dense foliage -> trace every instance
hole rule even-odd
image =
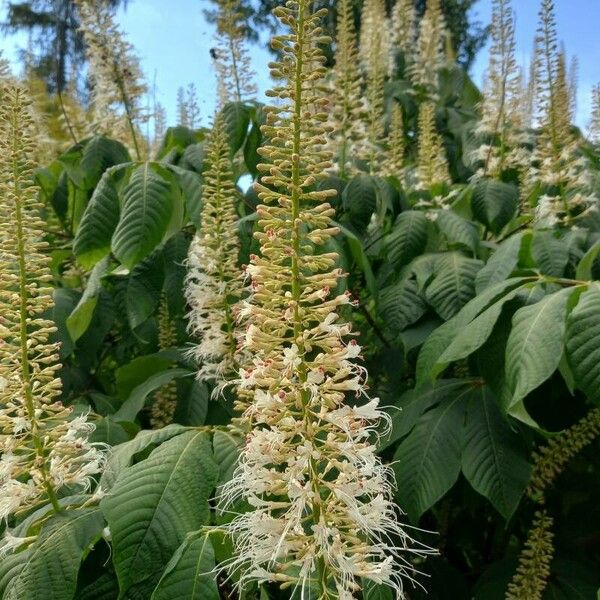
[[[209,128],[161,127],[158,114],[155,139],[144,140],[141,78],[130,48],[105,12],[105,28],[94,28],[91,0],[77,0],[91,24],[85,33],[92,49],[111,33],[113,57],[92,56],[93,102],[77,125],[76,142],[31,174],[37,131],[22,89],[7,73],[2,76],[0,282],[0,597],[7,600],[198,599],[374,599],[410,598],[498,600],[596,599],[600,586],[598,441],[600,419],[600,97],[588,137],[572,125],[573,96],[550,0],[542,0],[533,83],[528,86],[514,59],[514,22],[509,0],[496,0],[488,82],[482,93],[444,50],[445,26],[439,3],[431,0],[417,34],[412,3],[398,0],[392,21],[380,0],[365,1],[359,45],[348,0],[339,0],[334,68],[322,67],[318,19],[301,0],[276,11],[288,33],[273,44],[283,57],[273,68],[279,78],[271,108],[256,101],[244,49],[241,19],[232,0],[220,1],[219,108]],[[280,487],[282,473],[294,473],[307,446],[312,507],[280,535],[286,551],[265,560],[271,539],[260,535],[295,507],[302,481],[290,477],[287,490]],[[327,541],[314,506],[336,514],[337,537]],[[388,507],[387,464],[394,471],[394,499],[405,515]],[[400,556],[390,574],[378,548]],[[331,550],[312,564],[306,552],[328,544]],[[347,502],[333,490],[364,486]],[[265,441],[260,434],[287,429],[294,433]],[[376,534],[382,505],[384,536]],[[269,478],[260,466],[268,455]]]

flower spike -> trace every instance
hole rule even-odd
[[[327,41],[319,24],[324,10],[310,14],[310,0],[290,0],[273,11],[287,31],[274,39],[272,45],[283,57],[271,66],[273,77],[281,83],[267,94],[276,100],[266,111],[268,120],[262,130],[269,142],[259,150],[265,162],[257,166],[263,175],[255,187],[262,203],[257,208],[258,222],[255,237],[260,244],[260,254],[252,256],[247,269],[253,291],[245,307],[247,328],[243,344],[253,362],[241,369],[239,386],[251,392],[252,401],[241,418],[251,424],[235,476],[222,490],[221,507],[229,510],[239,499],[250,503],[251,511],[236,516],[229,526],[237,554],[226,566],[240,573],[239,588],[251,581],[271,581],[297,591],[300,597],[326,600],[355,598],[364,579],[390,586],[402,599],[404,582],[415,575],[409,556],[427,554],[428,549],[411,541],[391,500],[393,483],[390,470],[379,461],[374,444],[379,423],[388,421],[376,398],[367,397],[366,370],[357,362],[362,350],[351,335],[351,328],[338,314],[340,307],[353,303],[349,295],[334,293],[343,274],[338,255],[323,248],[339,230],[332,222],[334,211],[329,201],[337,192],[315,189],[331,166],[331,153],[324,150],[329,130],[321,44]]]

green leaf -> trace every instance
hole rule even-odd
[[[91,267],[110,252],[111,239],[119,221],[120,209],[118,191],[113,170],[108,170],[103,175],[94,191],[83,216],[73,243],[73,251],[79,263],[86,268]]]
[[[76,589],[78,572],[85,553],[94,540],[100,536],[104,525],[104,521],[100,508],[77,509],[55,515],[45,523],[37,539],[26,552],[28,558],[20,566],[18,573],[12,571],[12,577],[5,590],[2,600],[72,600]]]
[[[520,309],[513,315],[512,330],[508,339],[506,350],[506,373],[507,381],[512,397],[509,407],[514,406],[528,394],[549,378],[559,365],[563,351],[565,328],[566,307],[573,288],[567,288],[547,296],[537,303]]]
[[[117,141],[100,135],[96,135],[89,140],[83,149],[80,164],[80,168],[84,177],[84,184],[86,188],[91,189],[95,186],[104,172],[112,166],[131,161],[129,153],[124,145]]]
[[[221,113],[225,121],[231,157],[242,147],[247,135],[250,121],[250,113],[248,107],[241,102],[230,102],[224,106]]]
[[[396,284],[384,288],[380,291],[378,304],[381,317],[394,335],[396,335],[421,318],[427,310],[427,304],[418,292],[415,280],[404,280]]]
[[[508,292],[524,283],[527,278],[513,278],[499,283],[486,289],[467,304],[456,316],[433,331],[424,344],[419,354],[416,371],[418,387],[430,379],[433,367],[458,333],[480,313]]]
[[[118,410],[113,417],[115,421],[133,421],[139,412],[144,406],[147,397],[150,393],[177,378],[193,375],[188,369],[176,368],[160,372],[150,376],[141,384],[134,388],[129,397]]]
[[[475,294],[475,278],[482,265],[482,261],[468,258],[457,252],[443,254],[436,262],[434,269],[434,277],[425,290],[425,294],[428,301],[440,317],[447,320],[454,316]]]
[[[466,358],[482,346],[488,339],[500,315],[505,304],[519,294],[523,286],[519,286],[506,294],[481,313],[465,326],[456,331],[456,334],[449,345],[436,362],[432,370],[432,376],[436,376],[444,370],[448,364]]]
[[[126,305],[127,317],[132,330],[148,319],[155,311],[159,304],[165,276],[161,253],[156,251],[135,266],[127,280]]]
[[[387,586],[380,584],[375,584],[372,580],[364,579],[363,596],[363,600],[393,600],[396,596],[394,592]]]
[[[600,252],[600,239],[587,251],[578,264],[576,271],[576,279],[585,281],[592,280],[593,278],[592,272],[594,264]]]
[[[489,391],[485,387],[481,387],[470,401],[468,406],[464,447],[462,457],[462,470],[469,482],[477,492],[488,498],[501,515],[507,520],[513,515],[519,503],[529,479],[531,467],[527,460],[524,446],[519,435],[513,432]]]
[[[130,395],[134,388],[146,381],[149,375],[165,370],[170,367],[173,363],[172,359],[164,352],[160,352],[154,354],[142,356],[138,356],[128,363],[116,369],[115,376],[117,395],[124,400]]]
[[[179,425],[173,424],[158,430],[141,431],[135,438],[112,449],[107,461],[106,466],[100,480],[99,485],[104,491],[110,490],[122,471],[131,465],[136,454],[145,450],[148,446],[161,443],[185,432],[189,428]]]
[[[409,434],[399,445],[394,456],[393,467],[396,475],[397,489],[396,494],[399,505],[409,516],[412,521],[416,522],[424,512],[433,506],[455,483],[460,471],[463,440],[464,404],[462,396],[442,403],[424,414]]]
[[[177,184],[181,190],[184,198],[187,215],[189,219],[193,224],[198,225],[200,221],[200,215],[202,207],[203,180],[200,174],[194,172],[174,165],[166,165],[167,169],[174,174]]]
[[[473,223],[461,217],[450,210],[440,210],[436,212],[436,218],[435,222],[440,231],[446,238],[451,246],[456,246],[463,247],[470,251],[475,252],[479,244],[479,234],[477,226]]]
[[[353,232],[339,224],[336,223],[349,247],[352,257],[357,266],[361,269],[364,276],[367,289],[374,299],[377,297],[377,288],[375,280],[369,260],[363,248],[363,246],[360,240]]]
[[[377,206],[378,188],[374,177],[363,174],[359,174],[352,178],[347,185],[342,194],[342,198],[343,206],[349,218],[351,224],[359,231],[364,231],[370,222],[371,217]]]
[[[112,238],[112,251],[125,267],[131,268],[141,260],[150,254],[160,243],[168,228],[173,210],[174,200],[171,185],[152,168],[151,163],[145,163],[134,171],[123,193],[123,207],[121,217]]]
[[[413,389],[408,391],[399,398],[398,404],[393,407],[390,435],[381,438],[377,449],[381,452],[409,433],[423,414],[433,406],[445,400],[461,397],[464,393],[471,393],[472,386],[470,381],[455,379],[437,381],[423,388],[417,390]]]
[[[486,264],[478,273],[476,279],[476,286],[477,294],[486,288],[502,281],[509,277],[512,272],[518,265],[522,241],[525,234],[524,232],[519,232],[505,240],[491,256]]]
[[[600,284],[594,281],[581,296],[577,305],[570,314],[567,320],[566,343],[566,355],[574,377],[576,386],[583,391],[590,400],[596,403],[600,401]]]
[[[263,142],[261,130],[261,125],[264,124],[264,114],[262,110],[259,110],[257,115],[253,122],[252,126],[246,140],[243,151],[245,164],[253,178],[258,174],[257,165],[260,161],[260,157],[257,152],[257,149],[261,146]]]
[[[189,534],[168,563],[158,585],[152,595],[150,600],[220,600],[220,596],[213,570],[215,566],[215,559],[214,552],[208,533],[195,532]]]
[[[195,378],[189,386],[187,393],[183,399],[178,402],[175,417],[176,422],[186,425],[193,426],[200,426],[204,424],[208,410],[208,406],[210,399],[210,394],[206,385]]]
[[[503,182],[493,179],[480,179],[474,187],[471,206],[475,217],[481,222],[485,224],[493,233],[499,233],[510,221],[516,213],[519,203],[519,190],[515,185]]]
[[[81,590],[78,594],[76,600],[114,600],[118,595],[118,583],[114,573],[109,571],[108,573],[104,573],[94,581]]]
[[[86,287],[76,307],[66,321],[66,326],[73,341],[77,341],[85,332],[88,328],[91,322],[98,301],[98,297],[102,286],[101,279],[106,273],[108,265],[108,257],[106,257],[95,265],[91,273]]]
[[[558,277],[562,276],[569,259],[568,247],[564,240],[556,238],[552,231],[544,230],[536,230],[534,233],[531,248],[532,256],[541,273],[552,276]]]
[[[243,443],[243,437],[235,435],[228,431],[215,430],[213,437],[213,451],[215,460],[219,467],[219,483],[221,484],[230,480],[238,461]]]
[[[164,568],[177,549],[184,541],[187,533],[198,529],[208,522],[210,512],[208,502],[217,478],[217,465],[213,462],[210,440],[205,432],[189,431],[165,442],[151,453],[148,458],[122,471],[110,493],[101,502],[101,507],[106,517],[112,534],[113,548],[113,560],[119,581],[120,591],[119,598],[125,598],[131,588],[149,590],[156,584]]]
[[[396,268],[400,266],[408,263],[424,251],[427,241],[427,237],[428,221],[424,213],[420,211],[407,211],[400,214],[396,220],[393,230],[386,239],[387,257],[392,267]]]

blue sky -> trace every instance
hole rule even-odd
[[[167,109],[170,124],[175,118],[177,87],[193,82],[197,87],[201,106],[202,122],[206,124],[214,108],[215,90],[215,77],[212,69],[209,50],[214,44],[214,28],[205,21],[203,10],[212,4],[207,0],[130,0],[127,9],[119,12],[118,18],[121,26],[135,46],[150,85],[156,80],[158,98]],[[600,81],[600,37],[596,31],[600,20],[600,0],[556,0],[556,4],[560,38],[564,43],[569,56],[576,55],[579,60],[579,97],[576,121],[581,126],[585,126],[589,118],[591,89],[594,84]],[[524,64],[528,63],[537,22],[538,0],[513,0],[517,16],[518,60]],[[267,64],[271,56],[262,46],[252,45],[250,49],[261,95],[269,85]],[[487,60],[487,49],[480,53],[472,72],[475,82],[480,85]],[[473,10],[484,23],[490,22],[491,0],[479,0]],[[0,41],[7,57],[14,57],[16,47],[23,44],[23,40],[12,37]]]

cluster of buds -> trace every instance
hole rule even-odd
[[[536,513],[526,541],[520,555],[516,573],[509,584],[504,600],[542,600],[543,593],[547,585],[550,574],[550,566],[554,553],[552,526],[554,520],[543,511]]]
[[[158,429],[172,423],[177,406],[177,385],[176,381],[171,381],[159,389],[154,396],[151,409],[150,422],[152,428]],[[177,341],[177,333],[175,327],[175,323],[171,320],[169,312],[168,301],[163,291],[160,301],[158,315],[158,345],[160,350],[163,351],[175,346]]]
[[[245,446],[233,478],[222,490],[221,506],[226,510],[243,498],[252,509],[235,517],[229,526],[237,553],[227,566],[233,571],[240,570],[239,586],[251,580],[276,582],[285,588],[295,589],[301,597],[352,599],[361,588],[361,579],[390,585],[402,599],[404,579],[414,574],[409,555],[427,552],[426,548],[413,543],[398,519],[398,509],[392,504],[392,477],[375,452],[376,431],[388,420],[377,399],[367,397],[367,372],[357,361],[362,350],[352,336],[350,325],[342,320],[338,310],[352,302],[348,293],[336,293],[343,277],[338,255],[323,248],[339,232],[331,220],[335,212],[328,200],[336,195],[335,190],[314,190],[331,166],[331,154],[324,149],[328,133],[322,44],[328,41],[319,26],[324,10],[310,14],[310,0],[289,0],[274,12],[288,32],[273,39],[273,47],[283,58],[272,65],[272,76],[282,83],[267,94],[277,102],[268,109],[263,133],[270,142],[259,150],[267,162],[259,165],[262,176],[255,188],[262,203],[257,208],[260,254],[253,256],[246,270],[251,279],[251,295],[243,304],[246,328],[243,346],[252,360],[241,368],[238,386],[249,393],[251,400],[240,420],[249,423]]]
[[[60,368],[58,344],[48,341],[57,328],[44,316],[53,306],[51,276],[43,233],[44,224],[38,215],[37,189],[33,185],[33,167],[30,160],[33,150],[30,102],[21,88],[8,85],[1,88],[0,129],[0,219],[4,225],[0,231],[0,386],[0,520],[48,502],[58,511],[60,491],[89,490],[93,476],[101,471],[104,460],[104,450],[88,441],[94,426],[85,416],[72,417],[72,409],[64,406],[60,400],[61,384],[58,374]]]
[[[190,309],[189,316],[189,330],[200,342],[190,351],[200,366],[198,376],[200,380],[214,382],[220,387],[236,369],[236,351],[237,343],[235,333],[236,306],[242,295],[244,285],[239,276],[238,262],[239,242],[237,231],[237,221],[236,202],[239,196],[234,180],[224,117],[220,113],[215,119],[207,145],[205,164],[201,224],[190,246],[188,257],[188,270],[185,293]]]

